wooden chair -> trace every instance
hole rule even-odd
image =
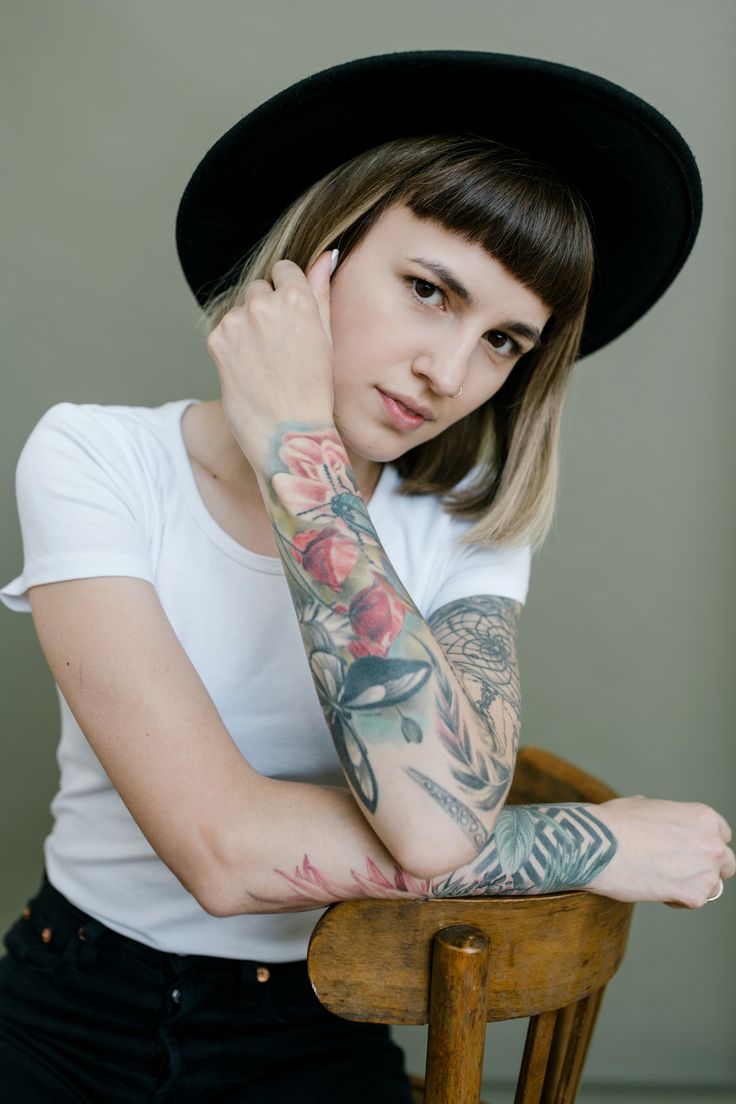
[[[331,1012],[350,1020],[398,1024],[429,1024],[425,1080],[411,1078],[415,1099],[430,1104],[479,1104],[486,1022],[530,1017],[514,1104],[572,1104],[606,983],[618,968],[624,955],[633,905],[577,890],[536,896],[432,900],[354,900],[333,904],[314,929],[308,953],[309,974],[317,997]],[[541,749],[529,747],[519,750],[509,803],[536,804],[579,801],[601,803],[619,795],[574,766]]]

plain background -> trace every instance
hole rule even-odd
[[[0,414],[0,489],[3,515],[0,578],[4,584],[21,571],[21,546],[14,501],[14,467],[23,442],[42,412],[60,400],[154,406],[179,397],[214,397],[218,383],[174,249],[174,218],[180,194],[202,153],[241,115],[297,78],[356,56],[415,48],[485,49],[538,56],[592,70],[637,92],[672,119],[696,153],[704,180],[705,216],[693,254],[675,285],[630,332],[577,367],[565,416],[561,491],[556,526],[534,563],[528,603],[522,620],[523,744],[538,744],[572,760],[624,793],[707,802],[735,824],[733,733],[733,465],[734,103],[736,6],[729,0],[661,0],[484,2],[219,0],[126,0],[3,0],[0,19],[3,195],[3,399]],[[636,907],[628,955],[606,995],[586,1068],[587,1083],[727,1086],[736,1084],[733,942],[736,884],[729,883],[720,902],[694,912],[647,904]],[[0,801],[0,920],[7,925],[37,884],[56,781],[57,699],[30,620],[0,607],[3,761]],[[492,1027],[487,1054],[496,1076],[512,1075],[521,1050],[521,1023]],[[398,1030],[415,1070],[422,1066],[423,1030]],[[443,89],[418,84],[415,97],[430,115]]]

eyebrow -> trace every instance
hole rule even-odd
[[[418,257],[409,257],[408,259],[427,268],[468,306],[474,305],[475,301],[468,290],[446,266],[439,261]],[[510,320],[499,323],[498,329],[507,330],[531,342],[533,348],[539,347],[541,343],[541,333],[537,328],[520,321]]]

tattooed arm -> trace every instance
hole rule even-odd
[[[255,855],[244,858],[225,875],[229,885],[218,893],[218,901],[228,900],[226,914],[307,910],[350,898],[428,898],[534,894],[587,887],[607,867],[617,850],[607,805],[567,804],[504,807],[498,815],[493,833],[473,861],[440,876],[420,878],[402,869],[370,829],[349,791],[266,780],[267,790],[256,799],[267,809],[274,830]]]
[[[516,643],[516,634],[521,604],[510,599],[488,595],[477,595],[456,600],[445,605],[431,615],[428,623],[477,714],[485,734],[479,747],[470,742],[467,726],[451,705],[451,695],[441,674],[437,674],[438,693],[436,697],[440,740],[451,759],[453,776],[467,796],[466,801],[481,810],[500,810],[512,781],[520,730],[520,692]]]
[[[368,822],[392,854],[417,875],[431,876],[470,860],[486,845],[510,783],[518,735],[518,689],[513,642],[519,604],[485,596],[446,607],[426,623],[386,556],[367,511],[336,428],[283,422],[272,436],[269,458],[256,473],[293,599],[310,670],[345,776]]]
[[[407,872],[385,855],[378,860],[367,854],[362,866],[340,875],[318,868],[306,854],[293,871],[277,869],[273,873],[285,882],[276,898],[253,898],[254,903],[267,905],[269,911],[278,903],[278,911],[320,905],[352,898],[386,898],[409,897],[427,899],[475,896],[530,895],[584,888],[604,869],[616,853],[616,840],[601,818],[594,813],[595,806],[580,804],[503,807],[488,842],[472,862],[445,875],[421,879]]]
[[[581,889],[618,900],[664,902],[690,908],[701,907],[717,888],[718,880],[733,877],[736,869],[731,827],[714,809],[701,803],[633,797],[616,798],[601,804],[571,803],[503,807],[485,847],[471,862],[441,875],[421,879],[401,868],[373,833],[349,791],[263,779],[251,792],[250,813],[256,823],[268,823],[272,831],[266,836],[260,831],[255,846],[250,832],[242,832],[242,806],[232,806],[238,826],[228,865],[219,865],[216,915],[307,910],[350,898],[449,898],[473,896],[526,895]]]

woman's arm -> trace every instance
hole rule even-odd
[[[295,783],[273,782],[263,788],[258,798],[262,812],[273,826],[273,833],[255,855],[244,842],[239,861],[236,837],[232,837],[232,864],[224,875],[228,886],[220,893],[225,915],[304,910],[351,898],[426,898],[534,894],[587,887],[616,855],[617,845],[602,807],[582,804],[514,806],[501,809],[492,837],[470,863],[440,876],[420,878],[400,867],[365,821],[349,791]]]
[[[364,816],[390,852],[413,871],[428,876],[470,860],[487,841],[505,797],[514,765],[512,740],[503,754],[490,755],[491,731],[389,561],[372,524],[335,422],[330,307],[330,254],[324,252],[304,274],[292,261],[281,260],[272,265],[271,280],[254,280],[244,290],[242,303],[228,312],[208,336],[207,347],[219,371],[225,419],[255,473],[285,569],[312,677],[346,778]],[[467,763],[463,771],[448,745],[454,741]]]
[[[728,845],[733,835],[724,818],[706,804],[633,797],[619,798],[600,804],[572,803],[505,806],[500,812],[490,839],[470,863],[438,876],[420,878],[403,869],[373,833],[347,790],[262,779],[255,800],[259,811],[273,828],[254,851],[231,824],[230,865],[220,869],[220,915],[263,912],[300,911],[351,898],[448,898],[474,896],[529,895],[579,889],[620,900],[663,902],[691,908],[701,907],[716,888],[718,878],[730,878],[736,871],[736,857]]]
[[[412,871],[429,876],[469,861],[484,845],[495,825],[512,778],[518,737],[519,710],[515,647],[519,603],[484,595],[469,599],[468,622],[481,620],[477,638],[480,647],[491,622],[498,654],[479,656],[477,669],[449,660],[456,634],[439,612],[433,619],[437,637],[412,600],[387,557],[359,491],[344,446],[336,429],[281,424],[272,434],[270,461],[256,474],[284,566],[312,677],[347,780],[369,824],[389,851]],[[452,603],[454,622],[462,621],[461,603]],[[471,683],[483,682],[482,692],[471,698]]]
[[[172,629],[153,586],[139,579],[117,577],[80,579],[31,587],[29,595],[38,638],[59,688],[107,774],[151,846],[203,908],[214,915],[304,909],[348,896],[458,896],[476,892],[540,892],[552,888],[577,888],[587,877],[587,889],[627,900],[673,900],[694,907],[712,893],[718,876],[731,877],[736,867],[727,822],[707,806],[631,797],[598,805],[507,807],[499,816],[493,839],[476,859],[449,874],[438,864],[435,873],[444,876],[419,879],[402,871],[369,826],[349,791],[265,779],[247,763],[230,737],[212,701]]]

